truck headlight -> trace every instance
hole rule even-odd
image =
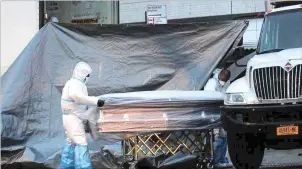
[[[244,98],[242,93],[227,93],[226,95],[225,102],[228,104],[245,104],[246,102]]]

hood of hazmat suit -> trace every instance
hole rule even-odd
[[[87,63],[83,62],[79,62],[75,67],[74,71],[73,72],[73,78],[76,78],[80,80],[81,81],[85,82],[86,77],[90,74],[92,73],[92,69],[91,68]]]
[[[52,21],[50,22],[58,23],[59,22],[58,18],[53,16],[53,18],[52,16],[50,20]]]

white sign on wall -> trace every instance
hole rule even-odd
[[[166,5],[148,5],[147,8],[147,24],[167,24],[167,16]]]
[[[148,20],[147,24],[167,24],[167,19],[165,18],[148,18]]]

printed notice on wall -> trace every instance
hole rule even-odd
[[[72,15],[72,19],[94,19],[98,17],[96,13],[92,12],[82,12],[78,13],[73,13]]]
[[[60,2],[54,1],[47,1],[46,4],[47,2],[46,8],[47,12],[51,12],[49,13],[54,12],[58,12],[59,10],[59,4],[58,3]]]
[[[167,19],[165,18],[158,18],[154,17],[156,18],[148,18],[148,20],[147,24],[167,24]]]
[[[85,8],[88,9],[92,9],[93,5],[94,7],[95,2],[93,1],[88,1],[86,2],[85,3]]]
[[[167,16],[166,5],[148,5],[147,8],[147,24],[167,24]]]
[[[72,13],[72,18],[71,22],[74,23],[98,23],[100,13],[88,12],[82,12],[78,13]]]

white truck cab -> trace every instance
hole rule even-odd
[[[302,2],[295,2],[295,5],[286,6],[286,3],[275,3],[282,7],[270,10],[265,14],[258,45],[256,55],[252,58],[248,62],[245,76],[231,83],[226,92],[225,104],[222,108],[222,119],[223,125],[228,134],[228,146],[231,159],[236,169],[257,169],[261,164],[263,158],[265,147],[276,149],[293,149],[301,146],[302,138],[302,37]]]
[[[298,77],[302,77],[302,5],[296,5],[292,6],[274,9],[267,13],[264,19],[257,50],[257,54],[248,62],[246,76],[232,83],[228,88],[226,92],[227,94],[225,101],[225,105],[243,105],[266,104],[302,102],[302,79]]]

